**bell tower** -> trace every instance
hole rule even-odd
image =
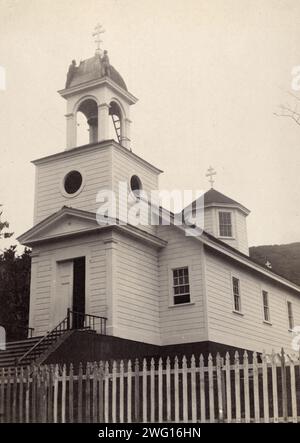
[[[87,121],[89,134],[89,144],[105,141],[113,138],[121,145],[126,148],[130,149],[130,106],[136,103],[138,99],[129,92],[123,79],[116,69],[111,65],[107,50],[102,51],[100,47],[100,34],[104,31],[98,25],[95,29],[97,48],[94,56],[81,62],[77,65],[75,60],[72,61],[68,71],[66,84],[64,89],[58,92],[67,102],[66,124],[67,128],[66,145],[67,150],[78,146],[77,137],[77,117],[79,111],[85,116]]]

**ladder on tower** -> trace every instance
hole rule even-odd
[[[121,121],[119,117],[117,115],[113,114],[111,115],[115,130],[118,140],[118,141],[121,145]]]

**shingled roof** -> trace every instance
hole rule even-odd
[[[246,207],[234,200],[230,198],[218,191],[212,188],[209,191],[205,192],[204,196],[204,207],[215,206],[224,206],[233,207],[233,206],[238,208],[247,215],[251,212],[246,208]],[[190,204],[183,210],[187,211],[190,209],[194,209],[196,206],[197,199]],[[202,199],[203,198],[201,195],[200,199]]]

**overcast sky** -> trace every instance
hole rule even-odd
[[[248,219],[249,245],[300,242],[300,127],[289,119],[273,116],[280,103],[294,103],[286,92],[291,90],[291,68],[300,65],[300,2],[296,0],[0,0],[0,64],[6,72],[6,89],[0,92],[0,201],[4,206],[4,212],[17,236],[32,226],[33,211],[34,167],[30,161],[65,149],[65,101],[55,92],[63,88],[69,63],[74,57],[77,61],[93,56],[95,49],[92,33],[97,22],[101,22],[106,30],[103,48],[108,49],[111,63],[123,76],[129,89],[140,101],[132,107],[132,145],[134,152],[164,170],[159,183],[162,189],[209,189],[205,173],[210,164],[217,170],[216,189],[237,200],[252,211]]]

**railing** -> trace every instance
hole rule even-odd
[[[79,312],[68,309],[67,313],[68,325],[68,329],[89,329],[93,330],[102,335],[106,335],[106,326],[107,318],[89,314]]]
[[[97,332],[102,335],[106,335],[106,324],[107,318],[78,312],[68,309],[67,311],[67,315],[54,329],[50,331],[44,336],[33,346],[27,351],[17,360],[16,364],[20,365],[23,362],[30,357],[30,361],[34,360],[42,354],[46,350],[47,346],[51,345],[54,341],[66,331],[74,329],[89,329]]]
[[[33,360],[40,356],[45,349],[47,345],[51,344],[54,340],[58,338],[64,331],[68,330],[68,320],[68,314],[54,329],[50,331],[44,336],[33,346],[27,351],[17,360],[17,364],[21,364],[26,358],[30,356]]]

